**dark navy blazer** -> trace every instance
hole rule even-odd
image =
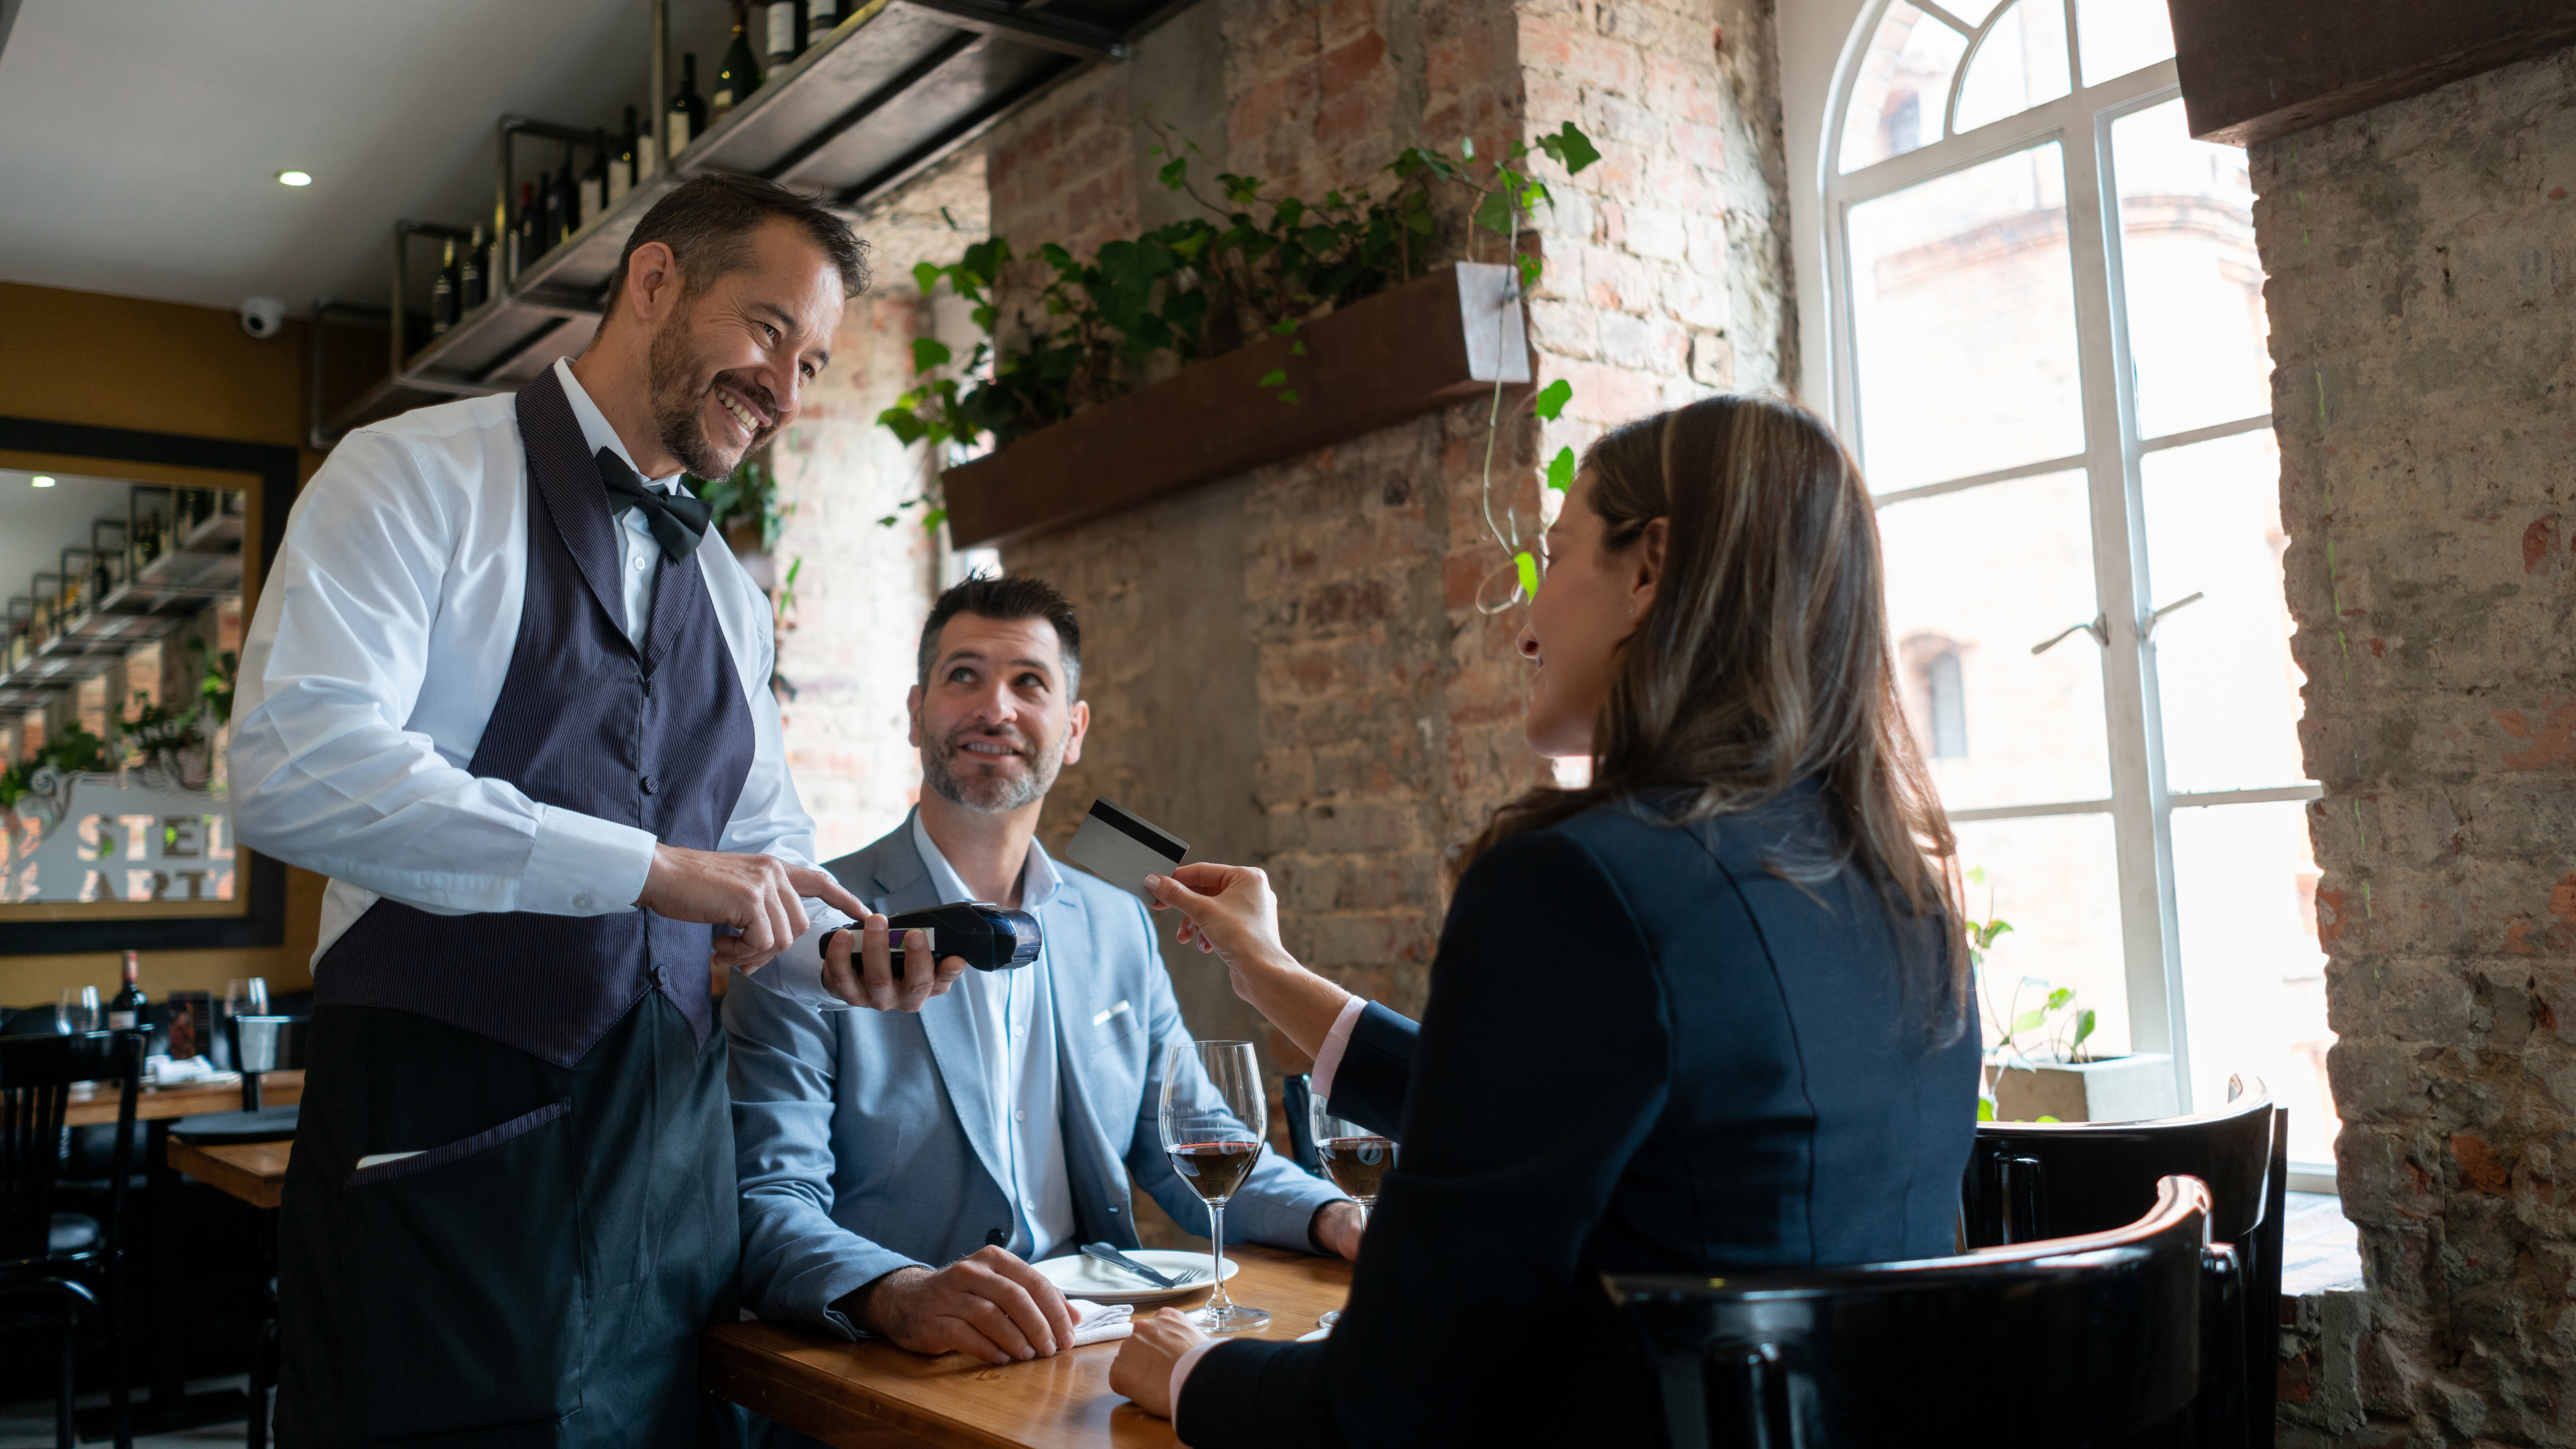
[[[1812,852],[1826,825],[1811,787],[1758,812],[1677,828],[1629,807],[1606,806],[1505,842],[1480,858],[1461,881],[1432,971],[1427,1011],[1419,1027],[1373,1004],[1331,1083],[1337,1114],[1395,1128],[1401,1152],[1373,1213],[1345,1317],[1323,1343],[1241,1341],[1202,1357],[1177,1408],[1179,1438],[1193,1446],[1423,1445],[1456,1442],[1631,1443],[1651,1437],[1654,1411],[1599,1282],[1601,1273],[1703,1273],[1939,1256],[1952,1252],[1962,1173],[1974,1133],[1979,1057],[1974,1017],[1944,1045],[1925,1029],[1929,1003],[1900,988],[1899,953],[1941,951],[1933,924],[1887,913],[1854,871],[1805,887],[1774,872],[1770,862]]]

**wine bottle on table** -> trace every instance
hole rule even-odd
[[[461,263],[458,294],[461,312],[471,312],[488,299],[487,246],[484,228],[478,223],[472,229]]]
[[[139,958],[137,951],[126,950],[122,958],[122,987],[109,1001],[106,1014],[107,1030],[133,1029],[143,1024],[147,998],[138,984]]]
[[[792,62],[802,49],[798,37],[800,0],[767,0],[764,5],[766,28],[765,62],[772,70]]]
[[[598,129],[595,133],[595,145],[593,158],[581,181],[581,200],[580,225],[587,226],[607,209],[610,167],[609,163],[610,149],[606,132]]]
[[[837,0],[807,0],[805,48],[809,49],[823,41],[838,24],[840,7]]]
[[[611,207],[622,201],[636,183],[639,145],[637,110],[631,105],[624,108],[624,124],[618,152],[611,158],[608,168],[608,203]]]
[[[735,0],[732,36],[710,95],[709,123],[720,119],[748,99],[761,83],[761,76],[748,39],[744,0]]]
[[[432,286],[431,303],[431,335],[441,335],[452,326],[458,314],[457,301],[458,263],[456,242],[451,238],[444,241],[440,266]]]
[[[707,105],[697,92],[694,53],[684,53],[682,60],[682,77],[680,89],[671,99],[666,115],[664,158],[676,159],[705,128],[708,121]]]

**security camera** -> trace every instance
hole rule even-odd
[[[241,325],[246,334],[257,339],[266,339],[276,336],[282,329],[286,313],[286,303],[280,299],[262,296],[252,296],[238,303],[237,311]]]

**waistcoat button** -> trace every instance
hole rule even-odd
[[[985,1243],[990,1246],[1003,1246],[1008,1242],[1009,1234],[1005,1229],[997,1227],[989,1230],[985,1236]]]
[[[642,792],[648,795],[655,793],[656,789],[656,783],[653,775],[647,774],[641,778],[640,785]]]

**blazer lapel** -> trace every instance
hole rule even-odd
[[[959,988],[925,1002],[918,1018],[949,1101],[980,1163],[998,1187],[1012,1182],[994,1137],[993,1102],[969,1011]],[[886,837],[873,865],[878,897],[887,915],[942,903],[914,844],[910,816],[904,825]]]
[[[1089,1130],[1081,1134],[1086,1143],[1121,1139],[1106,1131],[1094,1113],[1087,1067],[1094,1038],[1088,1027],[1099,1008],[1092,1004],[1095,983],[1066,968],[1072,963],[1094,958],[1088,913],[1079,895],[1069,888],[1062,888],[1052,903],[1062,908],[1059,920],[1079,923],[1079,929],[1070,933],[1085,949],[1068,949],[1076,943],[1049,938],[1045,950],[1056,1037],[1062,1115],[1069,1124],[1077,1117]],[[1068,1130],[1067,1150],[1075,1147],[1073,1134]]]
[[[531,484],[531,507],[544,507],[594,599],[612,624],[611,634],[632,652],[616,565],[618,557],[613,521],[592,455],[584,445],[584,435],[553,369],[548,367],[517,393],[516,407]]]

